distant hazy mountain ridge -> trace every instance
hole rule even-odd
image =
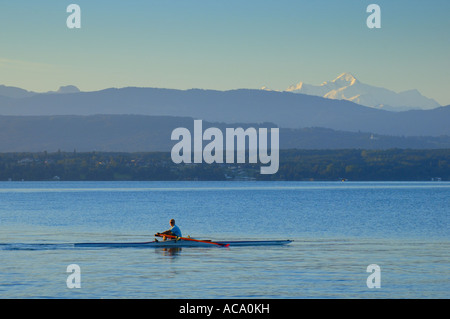
[[[157,151],[170,152],[175,142],[170,139],[172,130],[178,127],[185,127],[193,131],[193,118],[183,117],[128,115],[92,115],[88,116],[0,116],[0,152],[40,152],[44,151],[53,152],[58,150],[71,152],[74,150],[86,152],[91,151],[119,151],[126,152]],[[347,132],[321,128],[289,129],[280,128],[280,149],[387,149],[396,148],[427,149],[450,148],[450,136],[442,137],[402,137],[386,136],[367,133]],[[268,128],[275,127],[274,123],[232,123],[230,127],[255,128],[263,127]],[[203,128],[216,127],[223,131],[229,126],[224,123],[214,123],[203,121]]]
[[[7,86],[3,85],[0,85],[0,96],[2,96],[12,98],[24,98],[29,97],[40,94],[59,93],[59,94],[70,93],[79,93],[80,91],[77,87],[72,85],[62,86],[56,91],[51,91],[43,93],[39,93],[25,90],[20,88]]]
[[[189,117],[210,122],[235,123],[256,123],[271,122],[281,128],[290,128],[294,129],[314,127],[319,127],[348,132],[366,132],[376,134],[398,136],[433,136],[450,135],[450,106],[436,108],[428,110],[413,110],[401,112],[392,112],[377,108],[363,106],[344,99],[334,99],[311,95],[261,90],[241,89],[225,91],[195,89],[185,90],[135,87],[113,88],[89,92],[80,92],[74,87],[63,87],[58,92],[35,93],[16,88],[0,87],[4,94],[0,94],[0,115],[23,116],[85,115],[106,114],[127,114],[157,116]],[[329,87],[342,88],[356,85],[357,80],[348,76],[343,76],[333,82],[329,83]],[[303,83],[301,89],[308,88]]]

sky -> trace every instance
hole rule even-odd
[[[450,105],[450,18],[450,0],[419,1],[383,0],[316,0],[305,1],[261,0],[257,1],[213,0],[130,0],[126,1],[86,0],[18,0],[12,1],[0,0],[0,85],[15,86],[38,92],[53,91],[64,85],[75,85],[84,91],[130,86],[184,89],[196,88],[222,90],[245,88],[257,89],[263,86],[280,91],[300,81],[316,85],[333,79],[345,71],[351,73],[362,82],[390,89],[397,92],[414,89],[444,105]],[[81,7],[81,29],[68,29],[66,7],[73,2]],[[366,7],[373,2],[381,7],[381,29],[368,29]]]

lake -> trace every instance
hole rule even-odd
[[[450,240],[449,227],[450,205],[450,182],[442,182],[202,182],[0,182],[0,298],[249,298],[450,298]],[[242,247],[207,247],[172,249],[150,248],[75,248],[73,242],[128,242],[153,240],[156,232],[168,229],[171,217],[175,219],[184,236],[216,240],[237,240],[292,239],[293,243],[284,246]],[[68,276],[67,265],[79,265],[81,288],[69,289],[66,282]],[[380,288],[369,288],[367,266],[378,264]]]

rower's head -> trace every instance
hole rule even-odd
[[[175,220],[173,219],[170,220],[170,225],[173,226],[175,225]]]

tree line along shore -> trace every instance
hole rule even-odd
[[[340,150],[306,150],[293,149],[289,150],[280,150],[280,165],[277,174],[261,175],[259,169],[260,164],[177,164],[173,163],[169,152],[139,152],[135,153],[105,152],[40,152],[0,153],[0,181],[163,181],[192,180],[268,180],[293,181],[450,181],[450,149],[421,150],[403,149],[377,150],[346,149]]]

